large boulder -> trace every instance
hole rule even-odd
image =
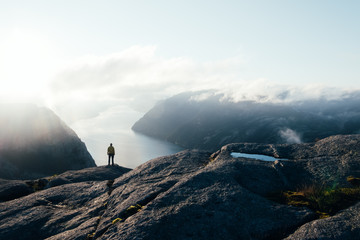
[[[0,203],[0,235],[2,239],[43,239],[47,238],[54,239],[86,239],[88,235],[95,232],[101,216],[106,208],[112,189],[113,180],[131,170],[117,166],[111,167],[104,166],[100,167],[89,168],[76,171],[69,171],[55,177],[48,179],[47,184],[43,190],[39,190],[32,194],[24,197],[18,196],[19,198],[6,202]],[[26,189],[25,181],[11,180],[0,181],[1,186],[0,197],[4,196],[6,192],[13,194],[7,197],[14,197],[14,193],[18,193],[24,191],[33,191],[33,189]],[[43,178],[33,182],[37,183]]]
[[[87,168],[79,170],[73,170],[67,171],[61,174],[38,179],[34,180],[10,180],[0,179],[0,202],[7,201],[22,197],[30,194],[37,191],[62,185],[81,182],[98,181],[109,181],[109,187],[111,187],[113,180],[122,175],[130,171],[131,169],[118,166],[117,164],[113,166],[104,166]]]
[[[8,201],[14,199],[22,197],[34,192],[33,188],[27,184],[26,183],[25,181],[17,180],[10,180],[0,179],[0,202],[4,201]]]
[[[349,208],[334,216],[329,218],[316,220],[303,225],[292,234],[285,239],[287,240],[295,240],[326,239],[333,239],[350,240],[359,239],[360,233],[360,203],[356,204],[356,205]]]
[[[60,233],[64,236],[69,236],[65,239],[85,239],[88,234],[95,231],[101,212],[105,209],[104,205],[108,197],[108,188],[105,182],[84,182],[64,185],[37,192],[27,196],[0,204],[0,234],[2,239],[45,239],[52,236],[55,236]]]
[[[79,138],[74,131],[67,126],[64,122],[49,109],[37,107],[32,105],[4,104],[0,104],[0,124],[1,128],[0,135],[0,178],[11,179],[33,179],[45,176],[61,173],[67,170],[76,170],[84,168],[97,166],[87,150],[86,146]]]

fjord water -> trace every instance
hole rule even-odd
[[[116,152],[114,160],[116,164],[124,167],[133,168],[147,161],[157,157],[162,156],[168,155],[184,150],[181,147],[165,141],[160,140],[136,133],[129,129],[121,133],[113,134],[111,138],[107,136],[109,140],[105,143],[95,139],[89,139],[85,142],[90,153],[93,157],[97,165],[99,166],[108,164],[108,158],[106,153],[109,142],[113,143]]]
[[[168,142],[143,135],[135,132],[131,130],[132,125],[140,118],[142,117],[142,114],[128,108],[121,108],[123,109],[118,109],[107,116],[102,116],[95,126],[90,126],[85,122],[80,122],[72,127],[86,144],[88,150],[94,159],[97,165],[99,166],[108,164],[107,148],[111,142],[115,148],[115,164],[125,167],[134,168],[147,161],[157,157],[168,155],[184,150],[184,148]]]

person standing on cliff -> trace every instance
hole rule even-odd
[[[108,165],[110,165],[110,159],[112,159],[112,165],[114,165],[114,160],[115,150],[113,146],[112,147],[112,143],[110,143],[110,145],[107,150],[108,158]]]

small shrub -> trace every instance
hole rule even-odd
[[[324,186],[310,185],[312,186],[306,186],[296,191],[288,191],[282,192],[278,195],[273,195],[269,197],[270,199],[281,203],[298,207],[306,207],[312,210],[318,214],[319,218],[325,218],[331,216],[335,214],[339,211],[347,208],[359,201],[360,201],[360,188],[356,187],[350,188],[342,188],[338,187],[332,188],[327,188]]]
[[[301,206],[305,206],[310,207],[310,204],[309,199],[306,198],[303,193],[299,192],[287,191],[282,193],[285,201],[288,205],[296,206],[300,207]]]
[[[46,179],[37,179],[39,180],[35,180],[27,181],[26,183],[29,187],[33,188],[34,192],[40,191],[43,190],[48,183],[49,181]]]

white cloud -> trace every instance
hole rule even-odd
[[[122,134],[129,134],[118,132],[125,129],[130,130],[131,125],[142,116],[138,112],[146,112],[158,101],[186,91],[213,90],[209,92],[201,92],[190,100],[201,101],[217,94],[222,94],[224,99],[236,102],[244,100],[286,102],[325,98],[339,98],[346,92],[317,85],[309,86],[286,86],[277,84],[264,78],[250,79],[241,71],[246,71],[246,65],[239,56],[217,61],[199,62],[186,57],[170,58],[163,58],[156,55],[156,46],[135,46],[121,52],[104,56],[86,56],[72,62],[58,74],[51,84],[50,93],[50,107],[82,137],[90,145],[89,149],[96,159],[100,159],[106,144],[112,139],[120,140]],[[290,143],[302,142],[300,136],[291,129],[286,129],[278,133]],[[128,148],[124,144],[123,148]]]
[[[111,107],[121,104],[129,105],[138,110],[143,112],[149,109],[159,100],[184,91],[195,91],[205,89],[220,89],[230,83],[235,81],[239,74],[238,68],[242,63],[239,57],[212,62],[200,63],[184,57],[166,59],[156,56],[156,47],[152,46],[135,46],[122,52],[105,56],[86,56],[75,61],[57,75],[56,79],[52,82],[51,87],[53,107],[59,114],[67,116],[70,111],[73,120],[87,116],[89,111],[93,113],[95,110],[99,113]],[[101,105],[101,110],[96,107]]]
[[[252,79],[246,79],[242,72],[246,70],[246,64],[238,55],[232,58],[206,62],[198,62],[186,57],[168,58],[156,56],[156,46],[134,46],[121,52],[102,56],[84,56],[71,63],[59,73],[51,85],[52,108],[70,122],[89,117],[93,117],[115,106],[126,105],[141,112],[145,112],[153,106],[157,101],[185,91],[197,91],[207,89],[212,89],[219,93],[224,94],[224,98],[236,102],[244,100],[283,102],[299,101],[303,100],[324,98],[329,99],[342,97],[345,91],[333,88],[327,88],[322,85],[294,86],[280,85],[264,78]],[[206,98],[203,94],[198,100]]]

